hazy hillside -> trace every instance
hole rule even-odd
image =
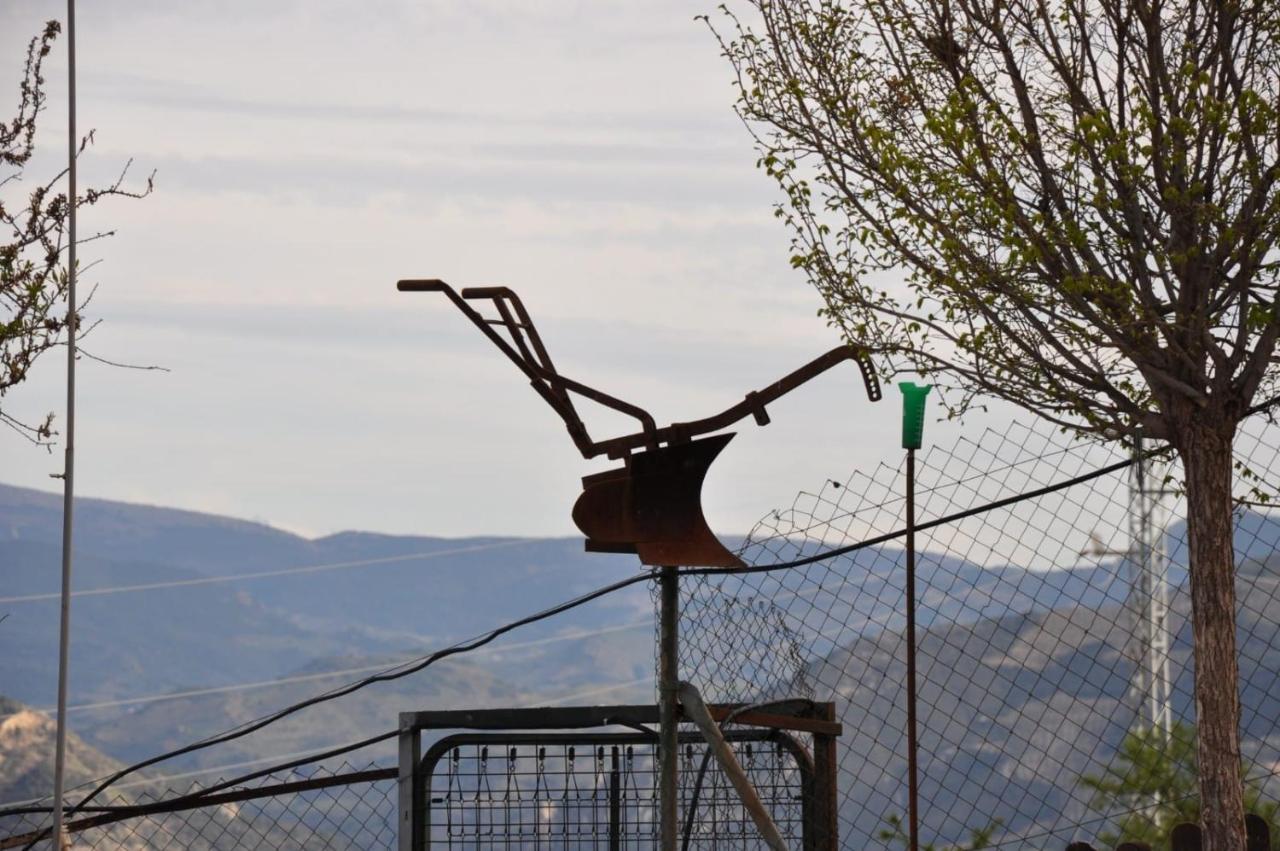
[[[583,554],[580,539],[454,539],[346,533],[311,540],[255,523],[159,508],[85,499],[79,509],[75,587],[80,591],[136,585],[164,585],[130,593],[78,596],[73,603],[72,725],[89,745],[126,762],[208,735],[361,676],[350,669],[379,666],[425,652],[637,571],[634,557]],[[1127,565],[1117,561],[1053,571],[976,564],[931,553],[920,554],[924,670],[925,794],[934,802],[929,829],[958,840],[969,826],[946,818],[947,804],[961,792],[977,794],[975,812],[1004,819],[1009,831],[1043,825],[1051,813],[1084,814],[1074,778],[1103,764],[1131,721],[1121,601],[1127,596]],[[644,701],[652,698],[652,605],[647,588],[637,586],[474,653],[294,718],[243,741],[165,765],[163,773],[239,763],[330,746],[391,729],[405,709]],[[901,550],[889,546],[859,551],[846,578],[833,577],[812,623],[792,623],[808,662],[807,679],[844,704],[845,734],[841,747],[847,782],[846,835],[874,836],[900,796],[905,770],[894,736],[903,719],[891,696],[901,682]],[[0,485],[0,604],[0,691],[43,708],[54,699],[57,601],[13,599],[57,592],[61,503],[55,496]],[[1280,762],[1280,742],[1265,739],[1280,711],[1280,587],[1268,555],[1280,547],[1280,525],[1274,517],[1247,513],[1238,520],[1237,548],[1241,557],[1244,698],[1249,751]],[[1189,645],[1184,594],[1174,607],[1176,712],[1190,713]],[[225,692],[79,709],[82,704],[225,686]],[[209,584],[177,584],[214,576],[304,570]],[[1175,583],[1185,579],[1177,526],[1171,531]],[[239,687],[280,677],[292,681],[268,687]],[[808,554],[800,541],[777,557]],[[393,759],[387,746],[360,758]],[[291,679],[347,670],[332,679]],[[1009,789],[1033,789],[1019,800]]]
[[[1097,608],[1065,604],[1061,608],[931,628],[920,635],[921,771],[925,834],[945,842],[961,842],[971,829],[998,818],[1010,836],[1055,827],[1096,815],[1087,805],[1091,793],[1076,782],[1080,774],[1101,772],[1135,719],[1133,705],[1127,694],[1133,669],[1129,615],[1115,603]],[[900,745],[906,717],[899,689],[905,675],[902,634],[895,629],[868,635],[812,664],[804,673],[834,693],[846,726],[841,742],[842,836],[875,837],[888,814],[902,813],[901,794],[906,782],[905,752]],[[1266,766],[1280,762],[1280,559],[1267,567],[1255,561],[1238,582],[1244,749],[1245,757]],[[1171,613],[1174,717],[1193,720],[1191,642],[1188,595],[1177,593]]]
[[[583,553],[581,538],[541,539],[416,537],[347,532],[311,540],[259,524],[210,515],[100,500],[76,500],[76,552],[121,565],[113,576],[100,575],[90,566],[76,571],[76,589],[81,590],[196,575],[231,575],[343,564],[338,568],[245,580],[225,585],[310,626],[330,629],[354,626],[366,631],[424,640],[469,635],[482,625],[518,615],[635,572],[635,558]],[[56,495],[0,485],[0,541],[60,545],[62,503]],[[28,582],[21,593],[57,592],[56,560]],[[611,623],[606,603],[574,616],[595,623]],[[143,600],[144,594],[116,598],[117,602]],[[137,580],[120,572],[126,564]],[[135,604],[145,613],[149,602]],[[186,592],[198,596],[203,588]]]
[[[0,695],[0,802],[29,800],[51,795],[53,788],[53,759],[56,730],[55,722],[46,714],[37,712],[17,701]],[[69,788],[112,772],[120,767],[120,763],[88,745],[72,732],[67,740],[66,783]]]
[[[159,584],[167,587],[73,598],[71,722],[90,741],[128,760],[201,737],[359,677],[359,673],[241,691],[79,710],[86,704],[390,664],[431,650],[638,570],[634,559],[584,554],[579,539],[532,540],[413,538],[347,532],[313,541],[258,524],[189,512],[96,500],[77,502],[77,551],[74,586],[78,591]],[[400,710],[543,701],[645,677],[652,671],[651,603],[643,586],[514,635],[485,652],[394,684],[380,685],[330,711],[310,713],[262,738],[189,759],[175,767],[230,763],[244,758],[332,745],[393,727]],[[38,708],[53,705],[56,685],[57,607],[61,501],[53,495],[0,485],[0,599],[52,594],[50,598],[0,603],[0,690]],[[404,557],[414,558],[228,582],[171,586],[207,577]],[[633,700],[652,689],[601,692],[597,700]],[[588,639],[553,640],[587,630]]]

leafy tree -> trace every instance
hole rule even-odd
[[[1090,805],[1100,813],[1125,813],[1115,824],[1116,832],[1100,834],[1101,847],[1113,847],[1124,840],[1146,843],[1155,851],[1167,851],[1169,830],[1178,823],[1199,821],[1200,813],[1197,791],[1195,731],[1189,724],[1177,722],[1167,737],[1161,730],[1148,729],[1131,732],[1122,742],[1117,759],[1101,776],[1082,776],[1081,783],[1095,793]],[[1280,808],[1280,802],[1264,800],[1257,785],[1246,784],[1244,794],[1245,809],[1262,817],[1275,829]],[[1280,835],[1273,835],[1272,847],[1280,851]]]
[[[67,302],[69,278],[64,256],[68,248],[69,215],[73,204],[78,208],[92,205],[107,196],[143,197],[151,191],[150,177],[141,192],[122,189],[128,166],[111,186],[87,190],[71,199],[56,187],[68,175],[65,168],[20,196],[15,190],[20,186],[35,149],[36,121],[46,105],[43,65],[61,28],[57,21],[49,21],[41,34],[32,39],[26,51],[17,110],[11,122],[0,122],[0,421],[36,443],[46,443],[53,437],[52,413],[39,423],[28,423],[11,415],[2,407],[6,394],[25,379],[40,354],[65,343],[72,312]],[[77,238],[84,242],[110,235],[108,231]],[[92,140],[92,132],[80,141],[77,157]],[[76,321],[79,336],[87,332],[82,322]],[[74,308],[77,312],[88,302],[87,298]]]
[[[760,149],[760,165],[786,193],[776,212],[792,233],[792,262],[822,294],[825,317],[890,375],[909,370],[932,376],[954,416],[980,398],[1003,398],[1078,433],[1128,441],[1140,433],[1177,451],[1185,477],[1195,652],[1199,781],[1208,849],[1244,850],[1232,545],[1232,443],[1240,421],[1274,401],[1280,384],[1277,240],[1280,221],[1280,2],[1261,0],[740,0],[747,9],[711,25],[735,74],[738,110]]]

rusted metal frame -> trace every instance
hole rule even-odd
[[[401,737],[411,731],[452,729],[485,731],[518,730],[557,730],[629,725],[657,724],[659,720],[659,709],[654,703],[598,706],[487,709],[475,710],[436,710],[400,713],[399,726]],[[789,705],[771,707],[770,713],[744,712],[734,719],[738,723],[790,731],[839,736],[842,728],[835,720],[832,704],[798,699],[788,704],[797,707],[794,713],[785,712]],[[714,717],[722,717],[742,704],[713,704],[708,707]]]
[[[837,740],[839,732],[832,734],[815,732],[813,736],[813,793],[807,797],[811,808],[806,814],[805,833],[806,851],[827,851],[838,847],[838,763]],[[836,716],[835,703],[828,702],[817,705],[822,718],[829,723],[834,723]]]
[[[458,744],[492,742],[499,738],[514,744],[582,742],[583,733],[505,732],[511,730],[582,729],[621,725],[637,727],[659,723],[659,707],[652,704],[473,710],[441,710],[400,713],[401,748],[401,810],[412,818],[414,801],[426,803],[415,791],[423,788],[416,738],[406,749],[407,738],[423,730],[464,729],[481,732],[455,734],[449,738]],[[753,731],[734,730],[726,733],[731,740],[767,740],[780,742],[799,764],[805,799],[802,803],[805,851],[823,851],[837,847],[838,831],[837,773],[838,765],[836,742],[842,731],[832,703],[799,699],[771,708],[771,712],[747,711],[735,717],[737,723],[759,727]],[[602,743],[655,743],[657,731],[636,733],[593,733],[589,738]],[[743,704],[709,705],[712,717],[721,720]],[[812,735],[812,756],[787,731],[806,733]],[[400,850],[407,851],[423,847],[415,844],[402,825]],[[682,733],[681,740],[697,741],[696,735]],[[412,820],[420,828],[423,819]]]
[[[679,722],[681,713],[678,659],[679,625],[679,587],[678,566],[662,567],[660,581],[658,670],[659,704],[659,769],[659,805],[660,847],[665,851],[676,851],[679,839],[679,805],[678,756]]]
[[[509,328],[513,337],[529,361],[536,364],[548,375],[557,375],[557,371],[530,317],[518,296],[508,288],[494,288],[502,291],[500,296],[494,297],[493,301]],[[560,384],[548,381],[547,386],[568,412],[570,416],[562,416],[580,452],[588,451],[592,442],[567,390]],[[515,316],[510,313],[514,308]]]
[[[621,791],[621,782],[620,749],[618,745],[612,745],[610,749],[609,800],[609,813],[608,817],[609,831],[609,851],[621,851],[621,824],[622,820]]]
[[[684,442],[696,436],[724,429],[749,416],[753,416],[759,424],[763,425],[769,422],[765,407],[795,389],[842,362],[854,359],[861,368],[869,397],[874,401],[880,397],[879,385],[873,373],[867,371],[860,355],[847,347],[842,346],[831,350],[763,389],[749,393],[742,401],[711,417],[683,423],[676,423],[656,430],[654,436],[659,443]],[[643,434],[632,434],[598,442],[593,445],[611,458],[625,457],[631,450],[643,447],[648,436]]]
[[[482,314],[475,310],[461,295],[445,282],[435,279],[408,279],[397,282],[397,290],[404,292],[441,292],[514,364],[524,373],[534,387],[562,419],[580,450],[585,454],[584,443],[590,445],[584,425],[570,404],[558,398],[535,365],[523,359],[518,351],[491,326]]]
[[[859,366],[869,398],[874,402],[882,396],[878,380],[867,358],[846,346],[836,347],[765,388],[748,393],[742,401],[714,416],[657,429],[654,418],[644,409],[560,374],[555,369],[529,315],[516,294],[507,287],[486,287],[464,288],[460,294],[446,283],[437,279],[408,279],[397,282],[398,290],[442,292],[526,375],[565,423],[581,453],[588,459],[605,453],[610,458],[623,458],[635,449],[652,448],[662,443],[680,443],[697,436],[726,428],[750,415],[762,426],[769,422],[766,406],[843,361],[852,360]],[[567,390],[641,421],[643,431],[601,441],[592,441],[583,422],[570,401]],[[478,299],[493,300],[505,318],[504,301],[510,301],[519,321],[496,323],[512,330],[513,338],[523,329],[538,357],[529,357],[527,350],[522,353],[505,340],[482,315],[466,302]],[[523,340],[516,345],[523,350]]]
[[[608,726],[619,723],[652,724],[658,721],[657,707],[652,704],[632,705],[487,709],[473,710],[438,710],[401,713],[399,727],[403,737],[409,730],[510,730],[577,729]]]
[[[468,288],[463,291],[463,297],[468,298],[473,296],[493,298],[505,316],[505,307],[502,302],[509,302],[519,321],[519,326],[525,333],[540,365],[552,373],[557,372],[554,365],[529,314],[518,295],[507,287],[492,287],[490,288]]]
[[[747,711],[733,716],[733,723],[803,732],[831,737],[839,737],[843,731],[842,723],[836,721],[819,718],[784,715],[773,712]],[[718,722],[722,722],[737,710],[743,704],[716,704],[708,707],[713,718]]]
[[[507,329],[522,358],[528,362],[537,363],[535,356],[526,343],[525,329],[521,328],[518,322],[511,312],[505,301],[501,299],[493,299],[493,304],[501,316],[501,320],[487,320],[488,324],[495,327],[503,327]]]
[[[467,303],[467,298],[496,298],[490,293],[511,292],[505,288],[465,288],[461,295],[445,282],[435,279],[407,280],[397,282],[398,290],[408,292],[441,292],[517,366],[562,419],[582,454],[587,458],[596,457],[604,452],[602,444],[591,441],[585,425],[563,391],[570,390],[602,405],[639,420],[644,431],[631,437],[639,437],[636,446],[657,445],[655,441],[647,441],[644,436],[656,430],[656,423],[647,411],[589,386],[568,378],[523,357],[513,345],[496,332],[486,318]]]
[[[506,287],[487,288],[468,288],[461,291],[462,298],[470,300],[481,299],[490,300],[502,317],[501,321],[489,320],[491,324],[507,328],[524,361],[541,374],[542,379],[569,412],[566,423],[571,432],[576,428],[580,429],[585,443],[590,444],[590,439],[566,389],[561,383],[553,380],[558,374],[528,314],[518,296]]]
[[[591,441],[589,451],[583,450],[584,457],[591,458],[608,452],[608,446],[619,440],[628,440],[631,448],[655,448],[663,439],[659,435],[669,429],[658,429],[654,418],[644,409],[557,373],[534,366],[535,373],[554,388],[558,386],[576,393],[597,403],[639,420],[642,425],[643,431],[624,437],[599,442]]]
[[[275,797],[326,788],[395,779],[398,768],[383,768],[356,772],[212,794],[205,796],[182,796],[171,801],[158,801],[154,803],[113,807],[109,812],[66,823],[65,830],[70,833],[146,816],[185,811],[267,797]],[[0,849],[19,847],[45,834],[46,828],[0,839]]]
[[[679,686],[679,695],[683,714],[699,728],[712,754],[734,787],[743,806],[752,819],[765,842],[776,851],[788,851],[786,844],[750,780],[741,766],[716,722],[712,717],[696,688],[687,682],[681,682]]]
[[[915,530],[916,520],[915,491],[915,448],[908,448],[906,463],[906,569],[905,586],[907,677],[908,816],[908,851],[919,851],[919,789],[917,695],[916,585],[916,569]]]
[[[435,769],[452,749],[469,745],[490,746],[551,745],[587,743],[615,748],[611,755],[609,800],[611,833],[610,848],[620,847],[620,836],[616,835],[621,807],[620,796],[620,771],[616,748],[621,746],[654,743],[654,736],[641,733],[601,733],[581,732],[567,733],[525,732],[509,733],[493,730],[484,732],[457,733],[435,741],[419,759],[415,758],[413,772],[417,780],[414,792],[421,819],[414,821],[418,831],[409,839],[409,831],[401,829],[400,851],[420,851],[429,847],[430,831],[430,809],[426,800]],[[772,742],[780,745],[793,759],[799,772],[802,793],[808,796],[809,790],[819,790],[822,785],[816,773],[816,763],[804,746],[785,731],[773,727],[753,730],[733,730],[723,734],[729,742]],[[693,744],[705,740],[701,734],[691,732],[679,734],[678,744]],[[813,845],[806,839],[805,848],[834,848],[834,845]],[[812,826],[806,821],[802,827],[807,838]],[[802,808],[809,805],[802,801]]]
[[[655,736],[642,731],[614,732],[598,732],[586,729],[569,732],[483,730],[454,733],[436,740],[420,756],[421,765],[426,769],[432,769],[454,747],[473,745],[578,745],[588,743],[604,745],[654,745],[656,740]],[[805,747],[785,731],[766,728],[730,731],[725,734],[734,742],[776,742],[803,763],[802,770],[810,770],[812,761]],[[704,740],[699,733],[685,732],[681,734],[680,744],[695,744]],[[393,769],[378,769],[383,772]]]
[[[421,803],[422,778],[418,756],[421,750],[421,739],[420,728],[412,726],[406,727],[402,714],[398,742],[398,825],[397,829],[398,851],[414,851],[422,846],[422,827],[424,815]]]

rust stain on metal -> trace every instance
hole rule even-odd
[[[463,288],[460,293],[439,279],[399,280],[399,291],[443,293],[528,379],[533,387],[560,418],[584,460],[602,456],[623,461],[623,466],[583,478],[583,492],[572,509],[575,522],[587,538],[586,548],[591,551],[636,553],[644,564],[725,567],[739,566],[742,562],[722,545],[707,525],[701,508],[701,487],[710,465],[734,434],[720,432],[750,415],[762,427],[770,422],[765,406],[842,362],[852,360],[859,366],[869,400],[879,401],[882,391],[868,358],[845,346],[835,348],[768,386],[747,394],[741,401],[710,417],[659,427],[649,411],[559,373],[522,301],[507,287]],[[636,419],[639,431],[602,440],[593,440],[574,403],[575,395]],[[497,316],[485,316],[472,303],[488,303]]]

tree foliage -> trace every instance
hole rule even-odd
[[[66,264],[69,218],[73,202],[77,208],[90,206],[107,196],[143,197],[151,191],[151,179],[140,192],[122,188],[128,165],[116,181],[107,187],[87,189],[73,200],[59,186],[68,176],[65,168],[22,193],[24,177],[35,151],[37,121],[46,104],[44,64],[61,29],[58,21],[51,21],[30,42],[25,55],[17,109],[12,120],[0,123],[0,420],[35,442],[46,442],[53,436],[52,415],[37,423],[28,423],[12,415],[2,407],[8,391],[25,380],[40,355],[65,343],[71,315],[68,304],[68,270]],[[92,132],[80,141],[77,156],[81,155],[92,139]],[[111,232],[98,232],[78,239],[81,243],[106,236]],[[80,334],[88,332],[83,323],[76,321]],[[81,310],[88,301],[87,297],[74,309]]]
[[[1280,2],[1266,0],[743,0],[744,12],[728,10],[711,26],[736,76],[738,111],[758,144],[761,166],[786,193],[776,212],[792,232],[791,259],[822,295],[824,316],[889,374],[910,370],[932,376],[953,415],[983,396],[1005,399],[1078,433],[1168,441],[1178,454],[1185,475],[1198,712],[1198,768],[1208,850],[1244,851],[1232,542],[1232,442],[1242,419],[1274,402],[1280,383],[1280,250]]]
[[[1158,729],[1148,728],[1131,732],[1122,742],[1116,759],[1101,776],[1082,776],[1081,783],[1093,792],[1091,807],[1102,814],[1123,813],[1114,823],[1114,831],[1099,834],[1101,847],[1113,847],[1123,841],[1146,843],[1155,851],[1169,851],[1169,830],[1176,824],[1199,822],[1200,812],[1197,791],[1195,731],[1191,725],[1178,721],[1168,734]],[[1276,835],[1277,817],[1280,813],[1280,801],[1264,799],[1259,784],[1249,783],[1245,790],[1245,809],[1262,817],[1273,829],[1272,847],[1280,851],[1280,835]]]
[[[1149,436],[1169,436],[1163,402],[1184,399],[1194,407],[1216,402],[1238,420],[1261,390],[1274,394],[1280,315],[1276,310],[1280,158],[1280,6],[1268,0],[1237,2],[1100,0],[870,0],[857,3],[757,0],[755,29],[732,15],[720,41],[738,76],[739,110],[758,140],[762,166],[787,193],[778,213],[793,230],[793,264],[804,270],[825,299],[824,313],[854,344],[875,353],[887,374],[904,368],[933,375],[962,393],[957,409],[976,394],[1006,398],[1070,426],[1117,434],[1143,427]]]

